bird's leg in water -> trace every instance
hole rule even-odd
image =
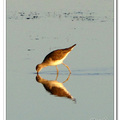
[[[71,70],[70,69],[66,64],[62,63],[63,65],[67,67],[71,75]]]

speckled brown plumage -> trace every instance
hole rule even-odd
[[[49,53],[44,59],[42,63],[37,65],[36,68],[37,73],[43,68],[48,66],[57,66],[57,65],[61,64],[65,65],[68,69],[70,73],[71,73],[70,69],[67,65],[63,63],[63,61],[74,47],[77,45],[75,43],[74,45],[68,48],[55,50]],[[58,68],[56,67],[57,71],[58,74]]]
[[[63,83],[59,82],[56,80],[48,80],[44,79],[39,75],[37,74],[36,78],[37,82],[41,83],[44,87],[46,90],[47,91],[50,93],[52,94],[50,95],[54,95],[60,97],[65,97],[70,99],[76,102],[76,99],[72,97],[74,96],[71,96],[71,95],[63,85]]]
[[[75,45],[76,47],[76,44],[74,44],[74,45],[68,48],[55,50],[51,52],[44,58],[43,62],[45,62],[49,59],[51,58],[51,59],[55,61],[55,60],[59,60],[63,58],[64,58],[64,56],[70,52]]]

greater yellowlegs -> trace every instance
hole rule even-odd
[[[55,50],[49,53],[44,59],[42,63],[37,65],[36,68],[37,73],[43,68],[49,66],[56,66],[57,74],[59,72],[57,66],[57,65],[62,64],[67,67],[70,73],[71,73],[71,71],[69,67],[65,64],[64,65],[63,61],[74,47],[77,45],[75,43],[74,45],[68,48],[60,49]]]
[[[51,93],[51,94],[59,97],[65,97],[74,101],[75,101],[76,104],[76,99],[72,96],[71,95],[68,91],[63,85],[63,83],[64,83],[69,80],[70,74],[69,75],[67,79],[62,83],[57,81],[58,80],[50,80],[44,79],[39,75],[37,73],[36,80],[36,81],[42,84],[43,84],[44,88],[47,89],[45,90]]]

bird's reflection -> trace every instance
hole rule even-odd
[[[70,73],[67,79],[63,82],[62,83],[57,81],[58,75],[57,73],[56,80],[48,80],[43,78],[38,74],[37,73],[36,80],[36,81],[42,84],[46,90],[47,91],[51,93],[53,95],[60,97],[65,97],[74,101],[75,101],[76,104],[76,99],[72,96],[71,95],[68,91],[63,85],[63,83],[64,83],[69,80],[70,76]]]

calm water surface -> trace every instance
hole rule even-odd
[[[49,11],[50,10],[42,11],[36,10],[33,11],[24,9],[16,10],[8,8],[7,14],[7,79],[7,120],[46,120],[50,119],[55,120],[95,120],[113,120],[113,15],[112,8],[106,9],[101,12],[94,9],[92,10],[87,9],[83,10],[79,9],[59,10],[58,9]],[[36,81],[36,73],[35,68],[38,63],[41,63],[44,58],[47,54],[53,50],[68,47],[76,43],[77,45],[64,61],[70,68],[72,73],[68,81],[63,84],[71,94],[73,96],[76,98],[77,102],[75,105],[73,101],[66,98],[56,97],[48,93],[41,84]],[[45,67],[39,74],[43,78],[49,80],[56,80],[56,67]],[[65,66],[59,64],[58,68],[59,70],[58,81],[62,82],[66,80],[69,74],[69,72]]]

